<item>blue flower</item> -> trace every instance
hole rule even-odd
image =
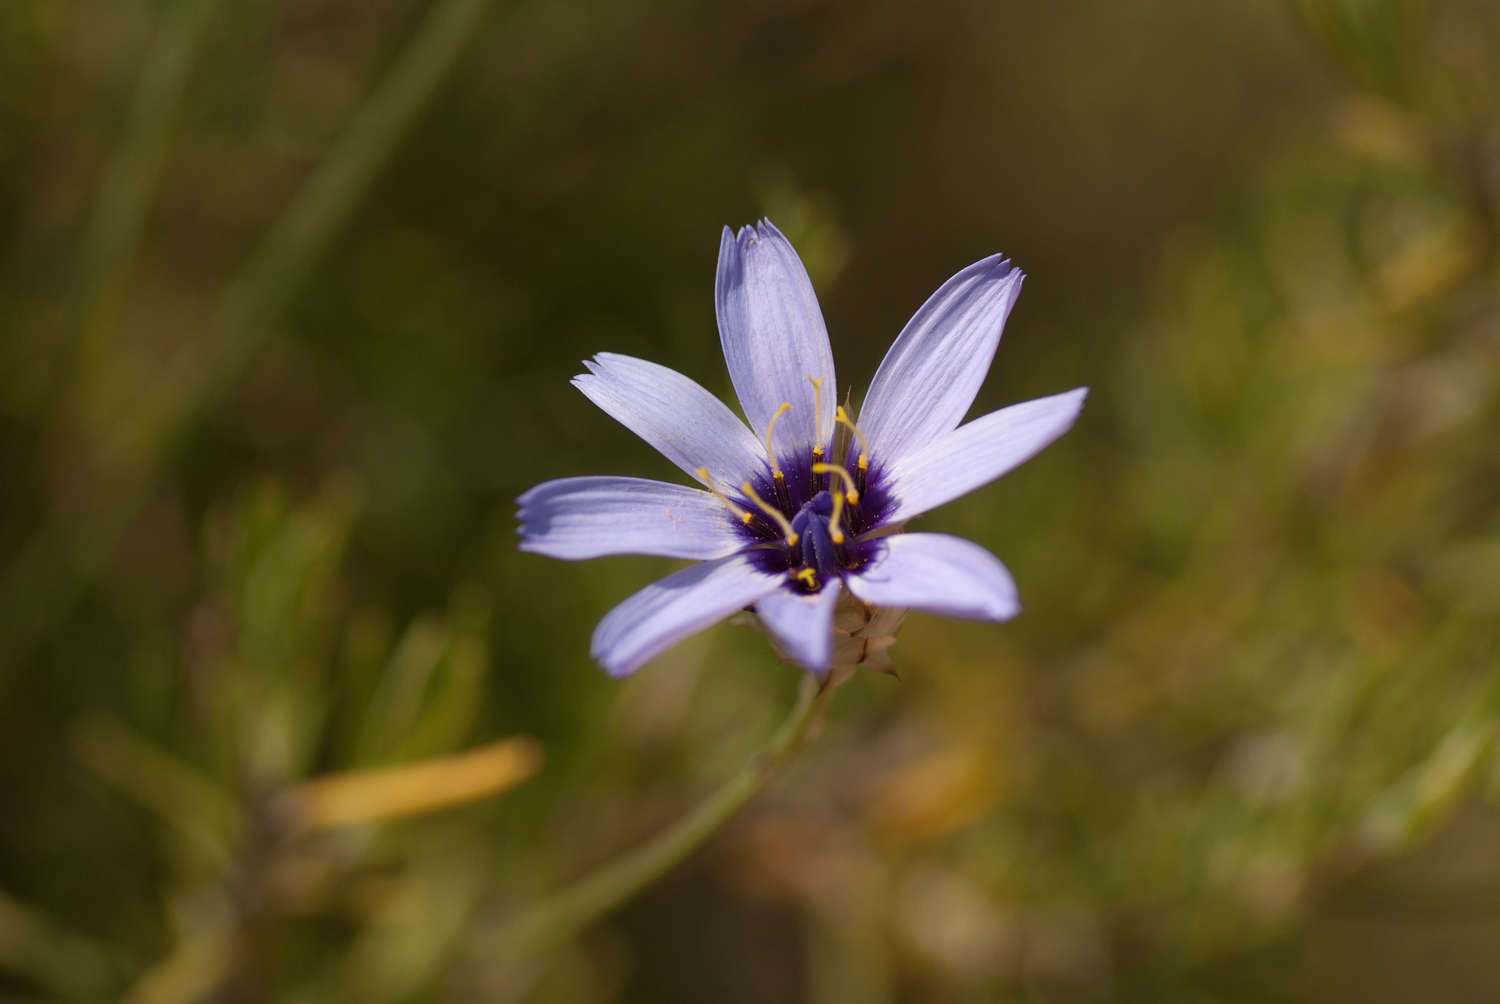
[[[824,321],[808,275],[788,240],[768,221],[722,236],[715,292],[721,343],[732,382],[749,425],[699,384],[669,368],[623,355],[600,353],[573,382],[588,398],[698,481],[701,489],[626,477],[570,477],[538,485],[518,499],[522,549],[571,561],[615,554],[661,555],[700,562],[641,589],[606,615],[593,634],[591,653],[611,675],[627,675],[681,639],[749,607],[781,653],[821,678],[834,666],[881,663],[906,608],[964,618],[1004,621],[1020,611],[1014,581],[998,559],[975,543],[943,534],[902,532],[908,521],[1011,471],[1069,429],[1083,405],[1086,388],[1014,405],[961,424],[988,370],[1024,274],[998,254],[970,265],[943,284],[912,317],[881,363],[855,422],[836,402],[834,363]]]

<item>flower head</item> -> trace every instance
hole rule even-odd
[[[697,383],[671,369],[627,356],[601,352],[573,382],[593,402],[652,445],[702,486],[697,488],[624,477],[572,477],[540,484],[519,498],[522,549],[571,560],[626,553],[694,559],[700,562],[648,586],[609,612],[594,632],[591,653],[611,675],[626,675],[682,638],[748,607],[785,656],[822,678],[834,666],[881,663],[906,608],[974,619],[1005,621],[1020,611],[1014,583],[1003,565],[979,545],[948,535],[903,532],[907,521],[1009,472],[1069,429],[1083,405],[1084,388],[1007,407],[961,425],[988,370],[1024,274],[1001,255],[983,259],[954,275],[913,315],[878,369],[856,420],[838,405],[833,358],[823,319],[807,273],[789,242],[768,220],[722,236],[715,292],[721,341],[732,382],[749,425]]]

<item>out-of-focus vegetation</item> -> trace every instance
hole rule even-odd
[[[1500,8],[1486,0],[1297,0],[1280,5],[775,2],[755,5],[170,0],[72,4],[10,0],[0,21],[0,561],[0,995],[17,1000],[1043,1001],[1482,1000],[1500,997],[1500,810]],[[670,467],[566,386],[584,356],[609,349],[667,362],[727,394],[710,299],[719,226],[772,216],[806,256],[856,401],[888,342],[930,289],[969,260],[1003,249],[1031,273],[979,408],[1086,384],[1095,388],[1080,426],[1017,474],[924,520],[988,544],[1016,573],[1027,612],[1005,627],[911,617],[895,653],[903,681],[863,675],[838,692],[821,739],[694,863],[575,943],[524,961],[498,951],[507,920],[660,828],[744,762],[789,702],[798,678],[757,635],[726,625],[684,644],[623,684],[588,664],[587,635],[603,611],[672,563],[632,558],[569,566],[515,552],[512,498],[543,478],[597,472],[673,477]]]

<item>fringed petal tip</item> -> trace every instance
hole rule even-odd
[[[1009,291],[1012,301],[1016,297],[1027,276],[1023,269],[1015,263],[1011,257],[1004,253],[995,253],[974,262],[945,281],[945,286],[962,280],[982,282],[986,284],[1004,284]],[[943,291],[941,286],[933,295]]]
[[[745,249],[756,240],[775,240],[783,244],[790,250],[791,245],[784,235],[772,222],[768,217],[762,217],[754,223],[741,226],[738,231],[731,231],[730,227],[725,226],[725,233],[730,234],[741,249]]]
[[[1009,279],[1018,284],[1024,283],[1027,274],[1008,256],[1002,253],[998,253],[981,260],[981,264],[987,266],[990,278],[994,281]]]

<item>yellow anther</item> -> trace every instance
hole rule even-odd
[[[860,470],[868,470],[868,442],[855,424],[848,416],[844,408],[840,405],[836,410],[836,422],[847,427],[859,443],[861,451],[858,458],[858,466]]]
[[[769,517],[779,526],[785,537],[787,546],[794,547],[798,543],[799,537],[784,514],[760,498],[748,480],[740,486],[742,491]]]
[[[808,380],[812,385],[815,397],[814,411],[815,419],[815,437],[813,451],[814,459],[821,459],[823,452],[823,432],[821,426],[821,385],[824,378],[820,377],[815,378],[809,375]]]
[[[828,521],[830,538],[835,545],[843,544],[845,537],[840,526],[845,497],[843,493],[834,493],[833,498],[833,508]]]
[[[780,416],[793,408],[789,402],[783,402],[776,410],[768,421],[764,439],[768,459],[774,476],[779,479],[785,477],[779,467],[774,447],[772,441],[772,434],[776,423]]]
[[[812,465],[813,472],[836,474],[843,482],[848,499],[851,504],[857,504],[860,496],[853,477],[840,465],[824,463],[816,463]],[[838,496],[835,496],[837,502]]]
[[[810,567],[805,567],[796,573],[795,578],[805,583],[809,589],[817,589],[817,579],[815,570]]]
[[[722,502],[747,525],[753,520],[753,514],[747,511],[733,502],[720,490],[713,484],[707,468],[700,466],[695,470],[695,474],[705,485],[708,491]]]

